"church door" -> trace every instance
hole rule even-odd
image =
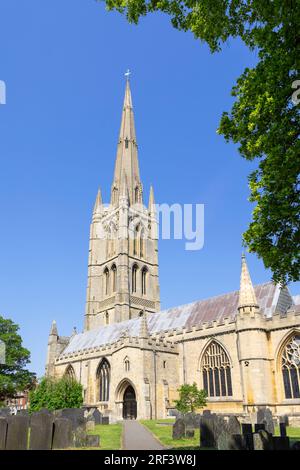
[[[126,389],[124,393],[123,404],[123,419],[136,419],[137,415],[137,405],[135,392],[132,386],[129,385]]]

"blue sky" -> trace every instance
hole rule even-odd
[[[156,203],[205,203],[205,245],[201,251],[186,251],[182,240],[161,241],[159,246],[160,274],[162,308],[184,303],[238,289],[240,273],[241,235],[249,222],[252,208],[248,200],[247,175],[254,166],[241,158],[234,144],[227,144],[216,132],[221,113],[231,107],[231,87],[244,68],[255,63],[256,59],[239,41],[232,41],[225,45],[222,53],[211,55],[207,46],[195,41],[191,34],[179,32],[172,28],[167,17],[157,14],[143,19],[138,26],[129,25],[123,16],[105,11],[104,3],[91,0],[30,0],[19,2],[0,0],[0,79],[7,83],[7,104],[0,107],[0,202],[1,220],[0,243],[0,314],[11,318],[20,325],[24,343],[32,353],[31,369],[43,375],[48,333],[52,319],[56,319],[60,334],[69,335],[74,325],[82,330],[87,274],[88,241],[91,213],[98,186],[102,188],[104,200],[108,201],[113,171],[124,90],[124,72],[129,67],[132,71],[131,86],[135,111],[141,173],[147,202],[150,183],[154,185]],[[268,281],[271,275],[254,255],[247,256],[253,282],[258,283]],[[293,294],[300,292],[299,284],[290,286]]]

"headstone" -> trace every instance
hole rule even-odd
[[[21,416],[15,415],[17,416],[11,416],[7,418],[8,424],[6,443],[6,450],[26,450],[28,443],[29,417],[25,416]]]
[[[279,418],[279,422],[281,423],[285,423],[286,426],[289,426],[289,419],[288,415],[281,415]]]
[[[195,432],[195,430],[193,429],[188,428],[187,430],[186,428],[186,438],[194,438]]]
[[[91,420],[90,420],[86,422],[86,429],[87,433],[89,431],[93,431],[95,428],[95,422]]]
[[[202,415],[205,416],[203,417],[210,416],[211,415],[211,411],[209,410],[204,410]]]
[[[260,434],[259,433],[255,433],[254,432],[253,437],[254,450],[264,450],[264,447],[262,438]]]
[[[215,415],[211,415],[210,413],[204,412],[201,418],[200,423],[200,447],[210,448],[215,446],[215,442],[213,429],[214,425]]]
[[[86,438],[85,446],[88,447],[92,447],[99,448],[100,446],[100,436],[98,435],[87,435]]]
[[[95,425],[101,424],[102,419],[102,415],[98,409],[94,408],[93,408],[89,410],[88,411],[85,415],[85,419],[88,421],[92,420],[93,422],[94,420]]]
[[[286,432],[286,424],[284,422],[280,422],[279,424],[280,430],[280,436],[282,437],[286,437],[287,433]]]
[[[276,450],[289,450],[290,448],[289,437],[285,436],[273,436],[273,449]]]
[[[102,416],[102,423],[100,424],[107,425],[109,424],[109,417],[107,416]]]
[[[72,427],[74,431],[76,429],[79,427],[85,427],[84,409],[80,408],[66,408],[61,410],[60,410],[56,413],[58,417],[69,419],[72,423]]]
[[[296,450],[300,451],[300,441],[295,441],[297,442],[293,443],[292,448],[292,450]]]
[[[223,417],[212,414],[208,414],[201,417],[200,426],[200,447],[216,447],[219,435],[223,432],[228,432],[227,424]]]
[[[257,423],[254,425],[255,429],[255,433],[257,433],[261,430],[265,430],[265,424],[261,423]]]
[[[217,445],[217,449],[220,450],[246,450],[247,448],[246,444],[245,437],[240,434],[236,434],[232,435],[225,431],[224,431],[218,436]]]
[[[236,416],[230,416],[227,424],[228,432],[228,433],[232,435],[237,434],[241,434],[241,426],[238,419],[237,420]]]
[[[20,415],[25,416],[29,416],[29,410],[25,409],[22,409],[18,411],[17,414]]]
[[[0,417],[0,450],[4,450],[5,449],[7,430],[7,419],[4,417]]]
[[[74,446],[77,448],[85,447],[86,445],[87,434],[85,430],[81,427],[78,427],[74,432]]]
[[[52,446],[53,432],[53,418],[50,414],[42,412],[36,412],[31,415],[30,426],[30,443],[29,448],[32,450],[51,450]]]
[[[186,426],[184,421],[182,418],[178,418],[175,422],[172,427],[172,438],[175,439],[180,439],[186,436]]]
[[[11,413],[10,408],[6,407],[2,407],[4,408],[0,408],[0,417],[7,417],[11,415]]]
[[[241,424],[242,432],[243,435],[252,434],[252,424],[250,423],[243,423]]]
[[[273,416],[271,410],[265,407],[263,407],[258,409],[257,414],[257,424],[264,424],[265,426],[265,430],[273,435],[275,431],[274,427]]]
[[[54,421],[54,429],[53,440],[52,449],[66,449],[74,446],[73,441],[72,422],[70,419],[64,418],[56,418]]]
[[[194,429],[198,427],[196,421],[196,414],[194,413],[186,413],[183,418],[187,429]]]
[[[273,450],[273,443],[272,434],[271,434],[264,430],[260,430],[258,433],[261,437],[263,445],[263,450]]]

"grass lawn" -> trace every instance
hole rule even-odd
[[[199,429],[195,430],[195,434],[194,438],[190,439],[185,438],[173,440],[172,435],[172,424],[174,423],[174,419],[160,419],[158,420],[141,420],[140,422],[152,432],[159,440],[163,445],[171,449],[194,450],[199,449],[200,436],[199,435]],[[169,423],[169,425],[159,425],[159,423]]]
[[[116,424],[104,425],[96,425],[93,431],[88,432],[88,434],[100,434],[100,450],[117,450],[121,449],[122,437],[122,429],[123,427],[121,423]]]
[[[294,442],[299,441],[300,441],[300,428],[298,427],[289,427],[289,426],[285,429],[287,429],[287,436],[289,436],[291,446]],[[275,427],[275,436],[279,436],[280,434],[280,432],[279,427]]]
[[[193,450],[200,449],[199,444],[200,441],[199,430],[195,430],[195,437],[192,439],[188,439],[184,438],[175,440],[172,439],[172,425],[174,422],[174,420],[168,419],[162,419],[158,420],[141,420],[140,422],[150,430],[159,440],[162,444],[169,448],[187,450]],[[287,434],[290,438],[290,442],[291,446],[294,442],[300,441],[300,428],[287,427]],[[275,427],[275,435],[280,436],[279,427]],[[165,425],[161,426],[157,423],[169,423],[169,426]],[[200,450],[209,450],[203,448]]]

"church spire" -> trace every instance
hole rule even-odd
[[[258,305],[255,293],[247,265],[245,256],[243,253],[242,258],[241,276],[240,280],[239,303],[238,308],[241,309],[249,308],[253,307],[258,308]]]
[[[102,199],[101,190],[99,187],[97,194],[95,203],[94,208],[94,213],[100,208],[102,204]]]
[[[141,185],[138,160],[138,156],[136,138],[132,100],[129,80],[127,77],[126,83],[120,130],[115,167],[111,202],[115,204],[117,200],[115,196],[116,192],[120,190],[123,172],[125,171],[128,188],[130,204],[134,204],[136,202],[142,202],[140,197],[141,193]]]

